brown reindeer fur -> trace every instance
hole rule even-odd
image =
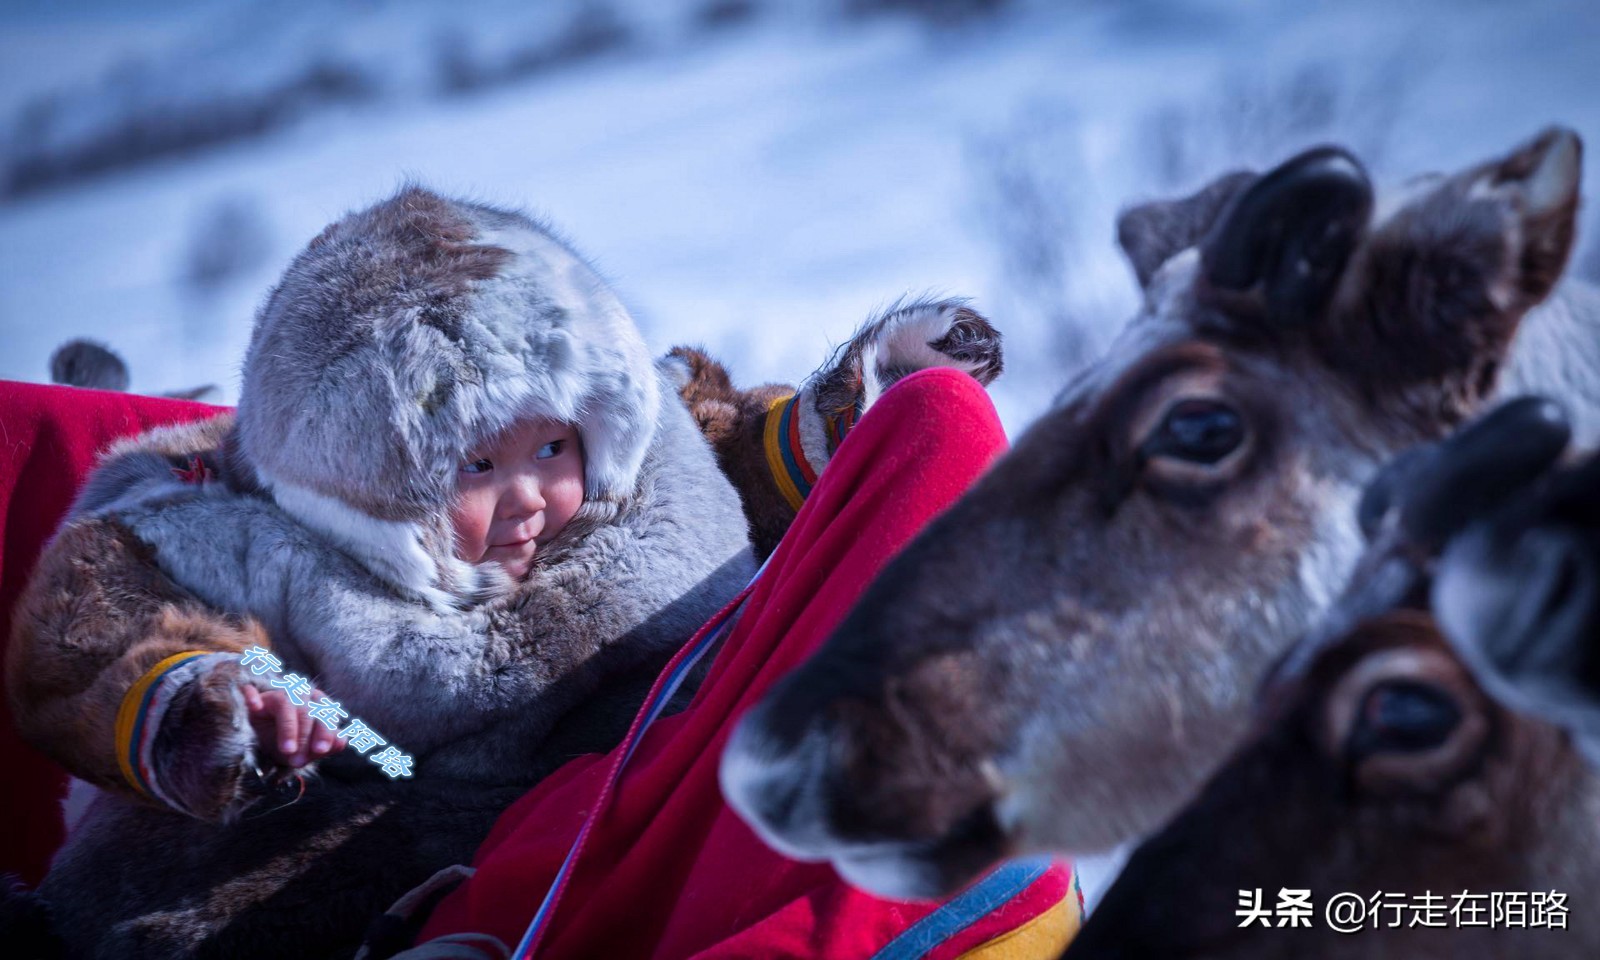
[[[773,401],[798,393],[804,406],[801,431],[853,410],[863,413],[892,383],[920,369],[942,365],[962,369],[987,387],[1004,369],[999,330],[961,300],[897,302],[861,326],[817,371],[798,386],[772,383],[746,389],[736,388],[727,370],[702,349],[680,345],[669,353],[687,372],[678,391],[715,452],[722,470],[740,495],[750,527],[752,546],[758,559],[769,556],[795,517],[795,510],[776,485],[765,453],[764,433]],[[817,451],[810,464],[820,474],[831,454],[820,436],[807,449]]]
[[[720,467],[740,495],[750,529],[752,547],[759,560],[771,555],[796,513],[782,495],[772,478],[764,448],[765,419],[773,401],[795,393],[795,387],[773,383],[743,390],[735,388],[726,369],[700,349],[679,346],[668,354],[686,363],[691,377],[679,392],[715,452]]]
[[[1559,463],[1568,429],[1549,403],[1527,399],[1510,402],[1445,442],[1393,461],[1362,499],[1371,542],[1338,602],[1270,671],[1258,694],[1248,737],[1188,805],[1137,850],[1067,955],[1072,960],[1115,957],[1300,958],[1416,957],[1470,960],[1590,958],[1600,954],[1600,917],[1588,908],[1600,888],[1600,774],[1547,709],[1561,694],[1593,700],[1585,669],[1595,641],[1594,566],[1580,561],[1595,544],[1595,459],[1569,473]],[[1269,913],[1285,888],[1310,892],[1315,913],[1302,931],[1240,923],[1240,896],[1258,890]],[[1334,930],[1322,910],[1340,894],[1383,906],[1354,934]],[[1514,696],[1529,709],[1519,710],[1505,700],[1502,667],[1545,671],[1547,697]],[[1502,662],[1474,652],[1482,638],[1446,634],[1452,623],[1512,645]],[[1538,921],[1529,900],[1554,894],[1564,898],[1556,929]],[[1492,539],[1520,544],[1516,564],[1471,548]],[[1443,922],[1412,923],[1413,909],[1431,895]],[[1550,591],[1547,573],[1566,560],[1567,588]],[[1523,923],[1493,900],[1504,895],[1522,898]],[[1467,566],[1471,592],[1438,587]]]
[[[1600,780],[1558,728],[1499,706],[1476,684],[1422,610],[1398,609],[1362,622],[1319,655],[1306,674],[1263,691],[1271,701],[1242,747],[1172,822],[1138,849],[1066,956],[1070,960],[1135,957],[1199,957],[1241,960],[1336,960],[1376,957],[1436,958],[1440,960],[1586,960],[1600,951],[1600,917],[1587,907],[1600,887],[1600,845],[1594,822],[1600,811]],[[1472,895],[1489,915],[1489,894],[1546,895],[1553,890],[1566,898],[1562,929],[1463,925],[1447,912],[1440,927],[1413,925],[1409,908],[1394,925],[1391,907],[1355,934],[1334,931],[1323,912],[1334,895],[1350,893],[1408,907],[1431,893],[1448,912],[1457,893]],[[1463,714],[1450,742],[1434,749],[1364,756],[1355,746],[1363,702],[1394,683],[1443,691]],[[1311,929],[1239,928],[1240,891],[1260,890],[1270,912],[1284,888],[1312,891]]]
[[[253,645],[269,645],[265,633],[255,621],[216,614],[159,573],[149,550],[113,519],[95,518],[68,526],[42,558],[16,608],[7,655],[9,705],[20,736],[83,779],[124,796],[142,800],[121,775],[110,736],[124,694],[142,674],[161,659],[184,651],[240,652]],[[184,748],[197,754],[187,767],[201,776],[184,794],[196,813],[219,818],[242,797],[247,773],[232,763],[220,767],[204,755],[208,747],[222,747],[233,729],[220,719],[244,711],[230,685],[240,668],[219,670],[202,694],[218,709],[194,711],[198,723]],[[30,637],[58,637],[67,649],[40,649]]]

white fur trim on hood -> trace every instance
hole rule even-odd
[[[656,427],[660,398],[650,354],[627,311],[591,267],[547,230],[522,214],[444,198],[415,186],[331,225],[294,260],[258,315],[245,365],[239,408],[240,454],[268,488],[310,491],[383,521],[435,522],[451,508],[459,459],[521,417],[542,416],[577,424],[585,449],[586,498],[618,502],[631,494]]]

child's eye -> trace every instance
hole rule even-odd
[[[565,446],[566,441],[563,439],[548,443],[541,447],[535,457],[540,460],[553,458],[561,453]]]
[[[493,465],[491,461],[487,459],[479,459],[462,464],[460,468],[461,472],[469,474],[480,474],[489,472],[493,469]]]

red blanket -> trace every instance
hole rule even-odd
[[[0,544],[0,645],[10,640],[12,608],[42,548],[59,523],[102,448],[112,440],[164,424],[190,421],[214,415],[221,409],[203,404],[106,392],[0,381],[0,512],[5,522]],[[18,739],[8,706],[0,707],[0,769],[6,771],[0,801],[0,872],[17,872],[30,884],[37,884],[63,835],[60,804],[66,779],[65,771]],[[0,661],[0,682],[5,671]]]
[[[439,903],[422,933],[417,956],[468,956],[468,943],[496,959],[516,947],[591,809],[600,809],[561,896],[546,919],[538,956],[547,958],[957,957],[986,946],[983,957],[1056,956],[1082,918],[1070,868],[1047,862],[1020,862],[1001,869],[944,904],[891,902],[848,888],[827,865],[791,862],[770,850],[724,805],[717,784],[718,757],[734,722],[774,681],[816,649],[888,558],[963,491],[1006,445],[990,399],[971,378],[945,369],[910,376],[885,394],[842,444],[754,589],[698,695],[686,711],[651,725],[624,769],[616,791],[605,803],[602,792],[623,750],[576,759],[536,787],[503,815],[476,857],[477,874]],[[461,945],[448,953],[438,939]]]

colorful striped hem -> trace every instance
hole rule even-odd
[[[153,747],[167,708],[176,692],[193,679],[215,658],[226,658],[232,655],[205,651],[186,651],[162,659],[142,675],[124,695],[117,714],[114,730],[116,757],[124,778],[138,793],[182,812],[189,813],[185,806],[163,790],[152,760]]]
[[[1033,932],[1049,934],[1045,939],[1060,940],[1063,947],[1081,922],[1081,910],[1073,896],[1073,887],[1062,879],[1052,880],[1050,873],[1058,862],[1048,856],[1017,859],[1004,864],[908,928],[874,955],[873,960],[922,960],[937,951],[948,956],[952,951],[939,950],[960,938],[972,945],[958,955],[964,957],[1005,957],[1029,955],[1010,952],[981,952],[1047,916],[1052,918]],[[977,943],[963,936],[998,912],[1029,894],[1046,893],[1046,901]],[[1033,889],[1042,881],[1048,881],[1049,890]],[[1068,921],[1065,927],[1051,924],[1059,919]],[[1065,914],[1055,911],[1065,905]]]
[[[769,406],[764,427],[764,447],[769,468],[780,491],[793,509],[798,511],[817,480],[817,473],[806,458],[800,439],[797,402],[799,394],[776,398]]]
[[[847,434],[861,414],[861,408],[859,404],[846,409],[833,416],[827,418],[827,433],[829,440],[829,453],[830,457],[835,453]]]
[[[1029,921],[960,954],[957,960],[1056,960],[1070,944],[1082,924],[1081,912],[1072,897],[1064,897]]]

